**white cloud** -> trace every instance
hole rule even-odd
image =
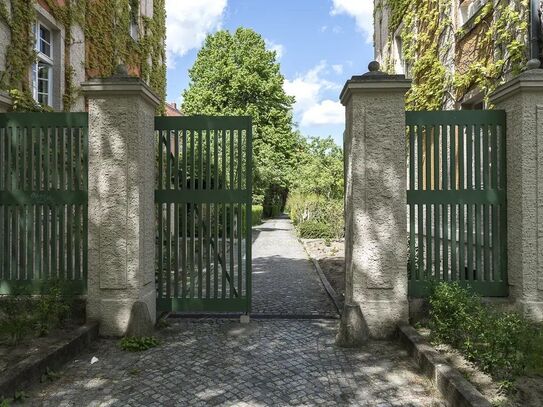
[[[298,76],[292,80],[286,80],[284,86],[286,93],[295,97],[296,101],[294,108],[296,116],[301,119],[301,125],[306,126],[332,124],[343,123],[343,112],[338,116],[339,108],[343,111],[341,105],[330,100],[324,100],[323,94],[328,91],[339,91],[341,86],[322,77],[329,72],[327,61],[322,61],[304,74]]]
[[[333,0],[333,6],[330,14],[335,15],[346,14],[355,18],[358,28],[367,35],[367,41],[371,42],[373,31],[373,0]]]
[[[223,15],[227,5],[227,0],[166,0],[167,22],[167,36],[166,45],[168,57],[168,64],[170,68],[174,66],[174,56],[182,56],[192,49],[199,48],[202,44],[207,34],[220,29]]]
[[[332,68],[336,74],[341,75],[343,72],[343,65],[339,64],[334,64],[336,65],[332,65]]]
[[[285,52],[285,47],[281,44],[276,43],[271,40],[265,39],[266,47],[271,51],[275,51],[276,53],[277,60],[281,60]]]
[[[344,123],[345,117],[345,111],[340,102],[334,101],[327,99],[311,107],[303,113],[301,124],[304,126],[338,124]]]

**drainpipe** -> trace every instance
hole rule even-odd
[[[531,20],[529,36],[530,40],[530,59],[541,59],[540,50],[540,43],[541,39],[540,36],[541,22],[540,18],[539,13],[540,0],[531,0]]]

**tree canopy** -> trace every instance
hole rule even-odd
[[[291,174],[300,152],[303,148],[302,139],[293,126],[292,109],[294,98],[286,94],[283,88],[284,78],[280,71],[275,52],[267,50],[263,38],[251,29],[239,28],[234,33],[224,30],[208,36],[203,47],[199,52],[195,63],[189,72],[190,82],[189,87],[184,91],[182,109],[185,114],[226,115],[248,115],[253,117],[254,190],[255,202],[260,203],[266,197],[270,199],[288,189]]]
[[[321,196],[327,199],[341,199],[344,194],[344,182],[343,151],[334,141],[331,137],[326,138],[311,138],[304,141],[304,147],[296,171],[296,176],[292,178],[291,187],[291,191],[305,194],[313,194]]]

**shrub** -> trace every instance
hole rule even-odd
[[[300,237],[310,239],[331,239],[335,238],[332,228],[328,225],[324,223],[314,220],[311,220],[300,223],[297,228]]]
[[[18,344],[26,335],[35,334],[42,336],[47,334],[50,330],[60,326],[69,315],[71,308],[70,304],[66,300],[65,294],[60,283],[55,281],[44,283],[40,290],[41,292],[40,296],[34,297],[24,291],[15,291],[13,294],[4,296],[0,299],[0,333],[8,344],[13,345]]]
[[[489,374],[498,380],[511,381],[517,376],[530,372],[543,372],[543,331],[542,327],[529,321],[517,313],[509,312],[500,313],[483,304],[480,299],[468,289],[462,287],[457,283],[442,283],[437,285],[429,299],[430,307],[430,326],[432,330],[432,339],[437,342],[447,343],[461,351],[466,358],[477,365],[483,371]]]
[[[264,208],[260,205],[252,205],[252,226],[258,225],[262,223],[263,209]]]
[[[59,283],[51,283],[48,289],[37,299],[35,308],[36,322],[36,327],[39,335],[46,335],[51,330],[61,325],[69,315],[71,309],[70,305],[66,302],[63,292]]]
[[[295,193],[290,195],[287,201],[286,209],[297,230],[301,238],[320,238],[337,239],[344,237],[344,214],[343,201],[339,200],[327,199],[319,195]]]
[[[18,343],[27,335],[32,331],[35,325],[35,317],[33,314],[33,306],[31,296],[21,291],[17,291],[11,295],[0,296],[0,333],[2,337],[9,345],[14,345]]]

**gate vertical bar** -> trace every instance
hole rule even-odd
[[[247,286],[246,290],[247,294],[246,296],[247,300],[247,313],[251,313],[252,299],[252,231],[251,227],[252,223],[251,196],[252,198],[252,152],[253,144],[252,140],[253,136],[252,124],[252,120],[249,118],[248,128],[246,131],[246,142],[247,146],[246,161],[246,186],[248,194],[246,212],[247,217],[246,222],[247,235],[246,240],[246,282]]]

